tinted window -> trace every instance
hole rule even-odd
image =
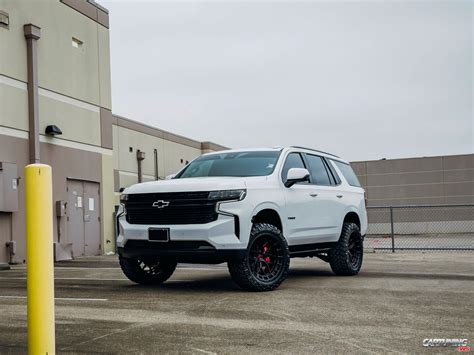
[[[287,156],[282,172],[282,182],[286,182],[289,169],[294,168],[306,168],[302,159],[301,155],[298,153],[291,153]]]
[[[334,167],[333,164],[332,165],[326,157],[325,160],[326,166],[329,170],[329,174],[331,179],[331,183],[335,185],[339,185],[341,182],[341,180]]]
[[[206,155],[200,157],[192,162],[181,172],[175,178],[209,177],[210,176],[235,176],[239,177],[260,176],[270,175],[274,169],[280,153],[279,151],[255,151],[253,152],[234,152]]]
[[[331,183],[329,175],[323,160],[321,157],[307,154],[306,156],[313,183],[320,185],[331,185]]]
[[[356,175],[352,169],[349,164],[343,163],[342,162],[333,160],[333,161],[339,169],[349,184],[349,185],[357,187],[361,187],[361,185]]]

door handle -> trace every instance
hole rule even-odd
[[[310,193],[309,195],[312,197],[317,197],[318,195],[318,193]]]
[[[341,198],[344,196],[341,194],[336,195],[337,198]]]

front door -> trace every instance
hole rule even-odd
[[[287,222],[286,230],[285,234],[290,245],[314,243],[314,239],[317,220],[315,213],[314,187],[307,183],[297,183],[289,188],[285,188],[284,192],[285,200],[285,218]],[[285,183],[288,170],[292,168],[306,168],[300,153],[290,153],[287,157],[284,164],[281,177]]]
[[[73,257],[100,255],[100,212],[99,183],[77,180],[68,180],[67,186],[68,194],[68,199],[66,208],[67,220],[67,234],[68,242],[72,244]]]

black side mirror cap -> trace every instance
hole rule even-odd
[[[295,184],[299,182],[302,182],[309,181],[309,175],[306,175],[304,178],[300,179],[296,179],[288,180],[284,183],[285,187],[289,188]]]

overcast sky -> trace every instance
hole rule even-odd
[[[288,1],[193,1],[140,1],[99,0],[110,12],[113,109],[114,113],[201,141],[208,140],[234,148],[283,145],[302,145],[332,152],[352,160],[474,153],[473,82],[473,1]]]

